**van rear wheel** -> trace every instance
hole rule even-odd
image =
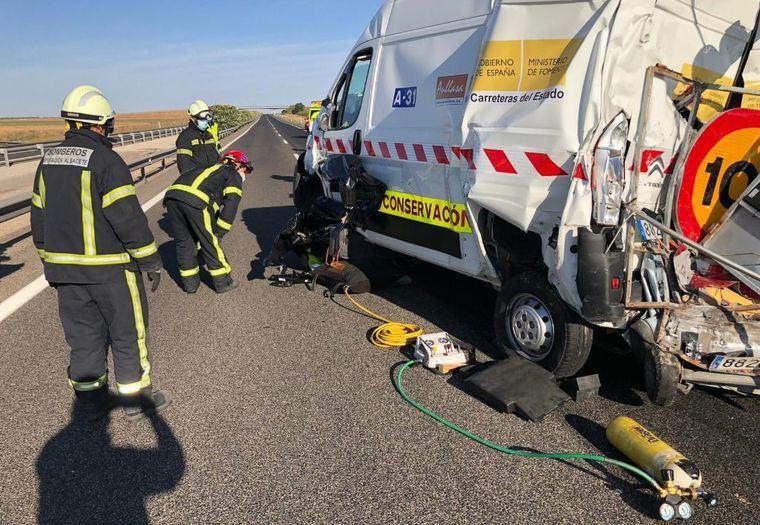
[[[509,279],[504,283],[496,302],[494,314],[494,326],[499,348],[505,357],[519,355],[535,362],[550,371],[558,378],[568,377],[573,375],[584,365],[590,352],[592,341],[592,330],[581,321],[560,299],[545,277],[533,272],[525,272]]]

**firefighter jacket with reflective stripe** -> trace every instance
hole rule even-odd
[[[112,150],[112,144],[104,137],[85,128],[66,132],[64,142],[46,152],[37,169],[33,188],[31,218],[32,234],[38,252],[43,261],[47,280],[53,283],[93,284],[124,281],[124,269],[147,271],[158,270],[161,266],[161,260],[145,215],[136,196],[130,171],[120,156]]]
[[[211,209],[217,217],[216,226],[224,230],[229,230],[235,217],[239,203],[242,197],[242,178],[232,165],[224,164],[217,164],[208,168],[203,169],[199,168],[182,173],[176,181],[169,187],[165,196],[166,200],[176,200],[198,209]]]
[[[216,146],[216,142],[213,135],[208,131],[201,131],[191,122],[180,134],[176,140],[178,172],[182,173],[195,168],[207,168],[219,162],[221,158]]]

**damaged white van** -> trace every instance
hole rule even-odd
[[[333,85],[307,145],[301,173],[321,176],[326,193],[332,193],[325,160],[332,155],[357,155],[368,173],[388,186],[383,204],[360,233],[373,243],[490,282],[500,289],[493,320],[500,349],[535,360],[562,378],[576,373],[587,359],[595,332],[624,332],[644,366],[648,394],[656,403],[667,404],[697,383],[760,394],[760,196],[760,92],[752,89],[760,78],[760,53],[753,51],[758,3],[746,0],[388,0],[360,37]]]

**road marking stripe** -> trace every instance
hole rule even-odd
[[[299,155],[295,153],[293,155],[297,160],[299,156]]]
[[[43,274],[9,297],[0,304],[0,323],[6,319],[43,291],[49,287],[48,283]],[[162,200],[167,190],[163,189],[160,193],[149,200],[141,206],[144,212],[146,212]],[[244,136],[258,123],[259,117],[246,131],[225,146],[225,150],[232,146],[232,144]]]
[[[286,144],[288,144],[287,140],[283,139],[283,143]]]

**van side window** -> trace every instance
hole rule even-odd
[[[371,65],[372,55],[372,50],[364,50],[356,55],[350,67],[348,76],[337,89],[337,110],[333,124],[333,129],[344,129],[353,125],[356,121],[358,117],[362,106],[363,98]]]

